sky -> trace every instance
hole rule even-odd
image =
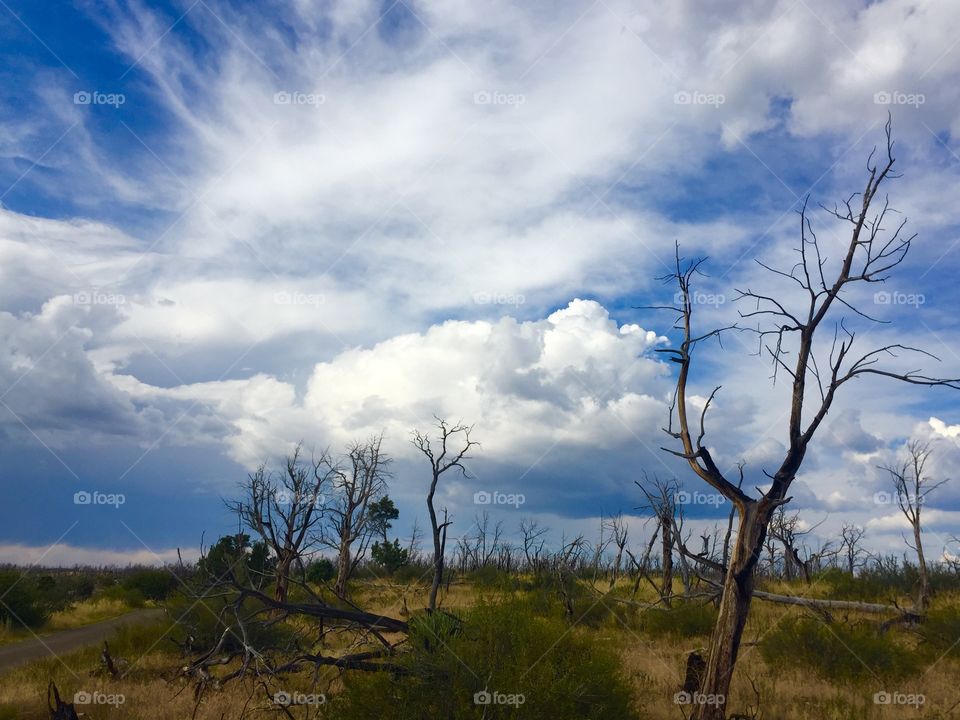
[[[484,511],[514,535],[522,517],[551,528],[551,538],[597,534],[601,516],[625,513],[636,545],[652,531],[635,480],[675,477],[690,494],[710,490],[662,446],[676,370],[658,350],[677,345],[671,317],[648,307],[673,303],[675,289],[662,281],[675,256],[708,258],[696,287],[696,322],[705,329],[739,322],[738,289],[796,296],[759,263],[788,270],[796,261],[802,202],[833,266],[850,230],[823,211],[864,188],[867,158],[891,117],[900,177],[883,188],[916,237],[907,259],[884,284],[855,289],[848,299],[883,323],[848,314],[864,351],[894,342],[922,347],[936,357],[889,359],[890,367],[960,378],[955,275],[959,267],[960,14],[946,2],[794,0],[527,2],[312,0],[252,3],[209,0],[170,2],[0,0],[0,487],[0,562],[51,564],[169,562],[236,528],[223,503],[259,463],[274,464],[298,442],[314,453],[381,433],[394,463],[390,491],[402,513],[393,530],[403,539],[425,517],[426,465],[410,442],[412,430],[430,430],[434,415],[471,424],[481,447],[468,463],[470,477],[444,479],[437,500],[453,514],[452,536],[469,535]],[[905,521],[883,495],[891,486],[881,466],[897,461],[910,438],[931,443],[930,477],[948,480],[924,507],[928,553],[960,555],[953,538],[960,515],[960,393],[865,377],[842,389],[790,492],[812,539],[834,540],[844,522],[865,526],[872,551],[903,553]],[[786,449],[787,390],[749,333],[733,332],[697,353],[690,386],[695,407],[722,384],[708,416],[706,443],[727,473],[745,461],[745,488],[762,487]],[[724,522],[728,508],[698,494],[685,510],[691,530]],[[524,497],[513,505],[476,503],[481,491]]]

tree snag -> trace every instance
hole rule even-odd
[[[694,329],[691,287],[704,259],[683,263],[677,247],[675,271],[662,279],[678,287],[678,303],[662,308],[676,314],[675,329],[681,331],[680,347],[661,349],[679,368],[666,434],[681,444],[681,449],[662,448],[686,461],[695,474],[733,503],[738,515],[737,531],[721,592],[718,620],[711,638],[701,692],[717,699],[716,704],[694,705],[691,720],[722,720],[726,712],[726,700],[754,590],[755,572],[773,512],[791,499],[786,495],[802,464],[809,444],[831,408],[838,390],[852,380],[869,375],[886,377],[918,385],[960,388],[960,380],[930,377],[915,370],[886,369],[878,365],[881,359],[913,354],[935,359],[930,353],[901,344],[884,345],[859,355],[852,352],[857,333],[846,324],[842,312],[872,322],[880,322],[854,306],[843,292],[860,283],[883,282],[904,259],[915,236],[903,237],[904,219],[890,232],[883,225],[893,212],[886,198],[877,212],[872,209],[879,186],[895,176],[890,119],[885,125],[886,151],[882,162],[875,161],[876,149],[867,158],[867,183],[862,193],[854,193],[844,203],[844,210],[826,210],[831,216],[850,225],[850,235],[834,273],[827,277],[827,265],[809,218],[808,199],[801,206],[799,260],[788,272],[757,263],[799,289],[803,299],[795,309],[793,303],[747,289],[738,291],[738,300],[752,303],[749,309],[740,312],[741,319],[757,319],[756,328],[725,327],[699,333]],[[789,443],[782,461],[770,477],[770,487],[754,499],[727,478],[704,443],[705,417],[720,387],[713,389],[700,414],[698,435],[689,418],[688,383],[694,353],[701,344],[733,329],[750,330],[758,336],[758,352],[770,358],[775,383],[781,372],[788,376],[792,387],[787,434]],[[831,321],[832,333],[822,328]],[[826,334],[827,342],[817,342]]]

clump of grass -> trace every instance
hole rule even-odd
[[[119,584],[104,589],[101,596],[103,598],[121,603],[131,608],[143,608],[146,604],[146,599],[139,589],[124,586]]]
[[[787,618],[763,638],[760,644],[761,655],[768,664],[776,668],[809,670],[828,680],[837,681],[896,680],[916,674],[923,667],[919,653],[898,643],[891,635],[881,635],[875,628],[865,625],[848,626],[837,624],[828,625],[819,620],[808,617]]]
[[[124,614],[130,610],[130,606],[121,600],[103,597],[82,602],[64,610],[53,613],[44,629],[50,632],[80,627]]]
[[[636,621],[638,629],[653,637],[665,637],[686,638],[710,635],[717,621],[717,610],[712,604],[687,601],[675,603],[671,608],[650,608],[637,614]]]
[[[924,622],[919,631],[920,637],[938,654],[944,653],[953,657],[960,657],[960,645],[957,641],[960,636],[960,609],[955,604],[950,606],[933,608],[927,614]]]

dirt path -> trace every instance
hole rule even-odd
[[[119,616],[78,628],[60,631],[39,638],[33,638],[8,645],[0,647],[0,673],[30,662],[71,652],[90,645],[98,645],[109,639],[117,629],[124,625],[144,623],[162,618],[165,614],[164,610],[144,608]]]

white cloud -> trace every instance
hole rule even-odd
[[[143,549],[120,550],[75,546],[63,543],[58,543],[51,546],[33,546],[21,544],[0,544],[0,563],[22,566],[55,567],[65,568],[77,566],[108,567],[124,567],[134,565],[150,565],[155,566],[171,564],[178,562],[178,552],[176,548],[154,551]],[[194,561],[197,557],[197,552],[188,549],[181,554],[184,562]]]
[[[558,443],[600,447],[625,442],[635,433],[650,436],[665,416],[665,405],[661,397],[664,364],[643,355],[666,340],[635,325],[621,328],[596,301],[576,300],[542,320],[522,322],[508,316],[496,321],[447,321],[420,333],[400,335],[366,349],[354,348],[315,366],[301,404],[290,385],[259,375],[247,381],[202,384],[170,390],[134,386],[132,380],[124,381],[131,392],[206,401],[238,431],[229,440],[236,458],[249,465],[304,435],[323,438],[336,444],[384,430],[400,449],[412,429],[431,426],[434,414],[477,424],[476,436],[483,439],[484,453],[502,461],[524,461],[545,444]]]
[[[948,438],[956,438],[960,437],[960,424],[953,425],[949,425],[940,419],[932,416],[929,420],[929,425],[935,434]]]

